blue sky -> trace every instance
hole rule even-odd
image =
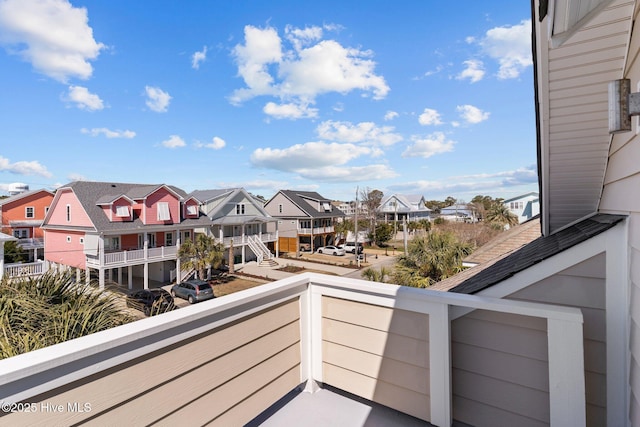
[[[31,189],[52,188],[80,178],[85,180],[172,184],[187,190],[240,187],[269,198],[280,189],[311,190],[333,199],[353,200],[356,188],[378,189],[386,193],[422,194],[428,199],[444,199],[449,195],[468,202],[477,194],[507,198],[537,190],[535,125],[530,36],[530,2],[521,0],[443,2],[423,1],[207,1],[134,1],[0,0],[0,195],[10,182],[28,183]]]

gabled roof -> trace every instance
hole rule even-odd
[[[395,193],[385,197],[381,200],[380,209],[391,199],[395,199],[403,205],[402,207],[398,207],[397,212],[401,213],[412,212],[429,212],[432,210],[426,207],[420,209],[416,208],[424,197],[421,195],[410,194],[410,195],[399,194]]]
[[[274,220],[263,208],[262,203],[243,188],[234,188],[236,189],[206,190],[196,190],[189,195],[196,198],[204,203],[217,199],[223,199],[223,202],[217,204],[211,212],[207,212],[207,216],[212,220],[214,224],[233,224],[246,223],[254,221],[261,221],[266,222]],[[222,212],[227,204],[225,201],[232,201],[239,194],[243,195],[245,199],[250,201],[262,215],[233,215],[233,218],[225,219],[226,215]]]
[[[121,183],[86,181],[75,181],[61,187],[57,191],[71,190],[75,195],[92,222],[96,231],[101,232],[115,231],[130,232],[143,231],[141,230],[152,226],[145,225],[140,218],[136,218],[132,221],[119,222],[111,222],[105,214],[99,204],[109,200],[116,200],[124,195],[131,200],[142,199],[163,187],[181,199],[187,198],[187,193],[176,187],[163,184],[150,185],[146,184]],[[203,223],[209,223],[205,215],[198,219],[186,219],[178,223],[175,223],[171,226],[199,226]],[[52,228],[60,228],[53,226],[48,226]]]
[[[492,286],[538,263],[610,229],[627,217],[622,215],[596,214],[592,216],[567,227],[553,234],[541,237],[513,253],[499,260],[451,289],[450,292],[473,294]]]
[[[529,193],[528,193],[521,195],[508,199],[504,200],[503,203],[508,203],[533,196],[533,197],[537,198],[539,197],[539,193],[537,192],[531,192]]]
[[[223,195],[230,194],[236,190],[232,188],[230,189],[218,189],[198,190],[192,191],[189,195],[194,197],[203,203],[206,203],[210,201],[218,198]]]
[[[282,194],[310,217],[315,218],[328,218],[345,216],[345,214],[335,206],[331,205],[332,201],[331,199],[327,199],[316,192],[304,191],[280,190],[277,194]],[[334,208],[329,212],[321,212],[317,210],[305,200],[308,199],[321,203],[328,203]],[[264,205],[268,204],[278,195],[276,194]]]
[[[38,190],[33,190],[21,193],[2,199],[0,199],[0,207],[6,204],[14,202],[24,198],[26,198],[41,192],[44,192],[52,196],[55,194],[51,191],[44,189],[36,189]]]

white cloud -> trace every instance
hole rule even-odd
[[[470,124],[477,124],[486,120],[489,118],[490,114],[489,112],[485,112],[474,106],[470,105],[462,105],[455,108],[460,114],[461,118],[465,121]]]
[[[402,136],[394,132],[395,128],[391,126],[377,126],[372,122],[362,122],[355,125],[349,122],[333,121],[328,120],[319,124],[316,130],[319,137],[325,140],[335,141],[340,142],[355,143],[372,146],[390,146],[402,140]]]
[[[255,149],[251,156],[251,161],[254,166],[269,168],[282,171],[293,172],[306,169],[310,169],[335,165],[343,165],[355,158],[372,153],[370,149],[352,144],[348,144],[317,142],[308,142],[303,144],[296,144],[284,149],[261,148]]]
[[[84,134],[88,134],[94,137],[101,135],[104,135],[105,137],[110,139],[115,138],[120,138],[131,139],[136,136],[136,132],[128,130],[120,131],[122,130],[111,130],[107,128],[96,128],[88,129],[84,128],[80,130]]]
[[[176,135],[171,135],[169,139],[166,140],[161,143],[164,147],[173,149],[186,146],[185,142],[180,136]]]
[[[238,68],[238,75],[243,78],[246,87],[234,91],[230,98],[232,103],[237,104],[257,96],[273,96],[295,105],[304,105],[313,104],[316,97],[322,93],[335,92],[345,94],[354,90],[360,90],[378,99],[384,98],[389,90],[384,78],[374,73],[375,62],[371,60],[372,52],[353,48],[346,48],[334,40],[321,40],[323,32],[318,26],[300,29],[289,26],[285,29],[286,40],[292,45],[291,49],[286,50],[276,28],[268,27],[263,29],[251,26],[245,26],[245,43],[236,45],[233,52]]]
[[[447,139],[444,133],[440,132],[436,132],[426,137],[422,138],[415,136],[412,138],[413,144],[406,149],[402,154],[402,157],[419,157],[428,158],[434,155],[452,151],[456,142]]]
[[[166,112],[168,109],[170,101],[172,97],[168,93],[157,87],[145,86],[145,90],[147,98],[146,104],[152,111],[159,112]]]
[[[484,66],[482,61],[474,59],[471,59],[463,62],[466,67],[461,73],[456,76],[456,79],[461,80],[468,79],[472,83],[482,80],[485,74]]]
[[[212,149],[217,150],[224,148],[226,145],[226,141],[219,137],[215,136],[216,137],[213,137],[211,142],[207,144],[199,143],[195,143],[196,147],[201,148],[208,148]]]
[[[202,51],[198,51],[193,54],[191,60],[192,58],[192,68],[195,69],[199,69],[200,64],[206,60],[207,48],[208,47],[204,46]]]
[[[300,169],[296,171],[303,178],[315,181],[344,183],[342,182],[359,182],[393,178],[399,176],[389,166],[382,164],[373,164],[375,165],[355,166],[327,166],[319,168]]]
[[[482,48],[483,52],[499,62],[499,69],[497,75],[499,79],[508,79],[517,78],[527,67],[532,66],[531,41],[531,20],[523,20],[519,24],[511,26],[496,27],[487,31],[484,37],[478,42]]]
[[[398,117],[400,115],[396,112],[390,110],[386,112],[384,118],[385,121],[389,121],[394,119]]]
[[[70,86],[68,90],[68,94],[66,96],[66,100],[75,103],[77,108],[92,111],[102,110],[104,108],[104,104],[98,95],[90,93],[88,89],[84,87],[78,86]]]
[[[420,192],[432,194],[433,197],[451,195],[457,193],[472,192],[473,194],[488,193],[503,197],[508,191],[507,189],[511,188],[536,185],[538,181],[536,165],[526,166],[515,170],[492,173],[447,177],[438,181],[433,181],[421,180],[388,186],[389,190],[397,192]]]
[[[0,41],[11,53],[15,53],[31,64],[37,72],[64,83],[73,77],[87,79],[92,75],[93,69],[89,61],[95,60],[105,45],[94,41],[92,28],[88,24],[87,8],[76,8],[67,0],[5,0],[0,2]]]
[[[308,104],[296,104],[292,103],[280,104],[276,104],[273,102],[268,102],[263,109],[264,113],[276,119],[289,119],[310,118],[317,117],[318,110],[315,108],[309,108]]]
[[[441,125],[442,123],[440,114],[437,110],[425,108],[422,114],[421,113],[418,120],[421,125]]]
[[[9,159],[0,156],[0,172],[7,172],[20,175],[38,175],[49,179],[52,175],[47,169],[47,168],[37,161],[19,161],[12,164]]]
[[[76,173],[70,173],[67,177],[69,181],[88,181],[88,180],[84,175]],[[60,186],[62,185],[58,185],[58,187]]]

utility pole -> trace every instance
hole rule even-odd
[[[359,188],[357,185],[356,189],[355,208],[354,220],[355,240],[355,247],[354,252],[356,263],[357,266],[360,267],[359,257],[358,236],[358,196]]]

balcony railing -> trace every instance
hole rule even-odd
[[[163,246],[161,247],[123,251],[114,251],[102,253],[102,262],[99,255],[94,256],[90,255],[86,255],[86,263],[88,267],[96,268],[103,267],[118,267],[141,264],[145,262],[153,262],[167,260],[175,260],[177,256],[177,246]]]
[[[42,260],[37,262],[29,263],[19,263],[5,264],[4,269],[4,275],[10,278],[37,276],[43,274],[48,268],[48,264]]]
[[[116,424],[125,418],[129,424],[244,425],[297,387],[305,387],[306,392],[315,392],[321,382],[441,426],[452,425],[451,308],[506,313],[544,319],[546,340],[537,350],[548,356],[547,422],[556,427],[585,425],[585,404],[582,315],[579,309],[394,286],[332,276],[306,273],[46,348],[0,361],[0,401],[9,409],[1,420],[5,425],[78,424],[88,421],[98,425]]]
[[[314,234],[312,235],[327,233],[333,233],[335,230],[334,226],[323,226],[325,227],[303,228],[299,228],[297,233],[307,235]]]
[[[223,237],[222,242],[225,247],[229,247],[232,240],[234,246],[239,246],[248,244],[248,239],[250,236],[254,236],[258,238],[264,243],[272,242],[277,240],[276,233],[263,233],[259,235],[257,234],[251,235]],[[216,238],[216,242],[220,242],[220,238]]]
[[[44,239],[42,238],[19,238],[18,242],[17,242],[19,246],[26,250],[44,248]]]

